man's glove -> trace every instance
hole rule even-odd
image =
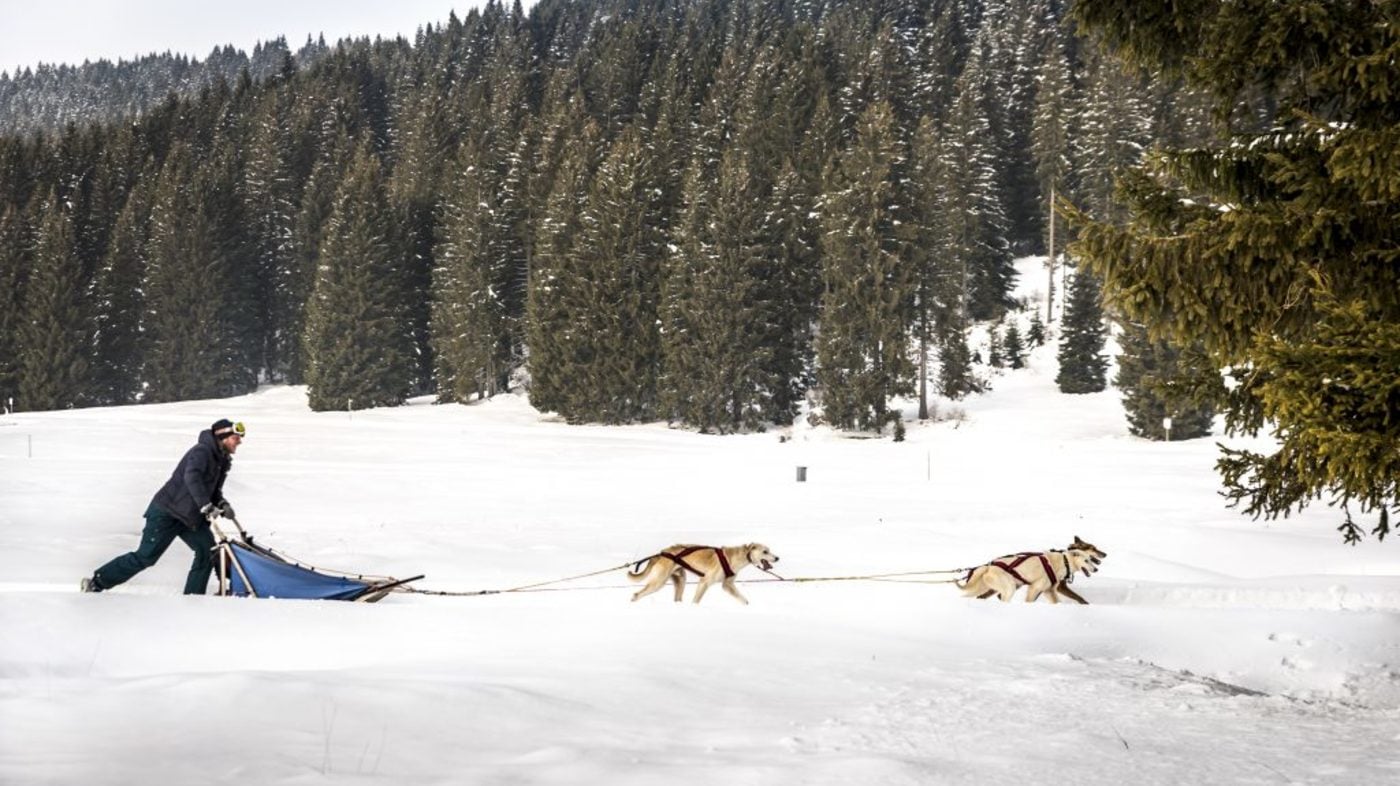
[[[234,510],[228,501],[224,500],[218,504],[218,512],[225,518],[231,520],[235,520],[235,515]]]
[[[210,502],[201,507],[199,511],[202,516],[207,520],[211,522],[220,515],[220,510],[214,503]]]

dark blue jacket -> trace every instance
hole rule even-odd
[[[220,446],[209,429],[200,433],[197,444],[187,451],[168,480],[155,495],[151,504],[173,515],[189,527],[194,528],[206,524],[206,519],[199,512],[202,507],[211,502],[217,504],[223,501],[222,488],[227,475],[231,468],[231,456]]]

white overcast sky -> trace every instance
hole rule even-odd
[[[284,36],[295,51],[308,37],[324,34],[328,44],[344,37],[403,35],[411,39],[419,26],[445,21],[454,7],[460,17],[485,0],[223,0],[219,2],[193,0],[0,0],[0,71],[11,73],[42,63],[79,65],[85,60],[129,60],[154,52],[169,51],[205,59],[214,47],[229,44],[250,53],[256,42]]]

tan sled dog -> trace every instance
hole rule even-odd
[[[635,601],[659,590],[668,580],[674,585],[676,602],[681,602],[688,573],[693,573],[699,578],[692,602],[699,603],[710,585],[720,582],[724,590],[747,606],[748,601],[737,589],[734,582],[736,574],[745,567],[755,564],[767,572],[780,559],[765,546],[756,542],[740,546],[713,547],[688,544],[673,545],[643,561],[639,561],[628,575],[634,581],[646,581],[645,585],[631,599]]]
[[[1009,601],[1019,586],[1026,586],[1026,602],[1033,602],[1046,593],[1052,603],[1058,603],[1060,592],[1083,605],[1089,603],[1067,586],[1078,572],[1086,576],[1092,575],[1106,556],[1105,552],[1076,536],[1073,542],[1067,549],[1042,552],[1028,552],[1004,556],[971,570],[959,586],[966,595],[987,598],[995,594],[1004,602]]]

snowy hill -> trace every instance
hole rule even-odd
[[[507,395],[472,407],[427,405],[350,413],[310,413],[301,388],[271,388],[230,400],[0,416],[0,784],[267,784],[654,783],[665,778],[751,784],[960,784],[1049,775],[1083,783],[1385,783],[1400,774],[1400,559],[1391,543],[1343,546],[1326,507],[1277,523],[1253,522],[1222,506],[1212,440],[1154,444],[1128,436],[1116,392],[1070,398],[1054,392],[1054,346],[1035,350],[1028,369],[1002,374],[991,392],[958,404],[966,417],[910,426],[906,442],[849,439],[822,429],[717,438],[663,426],[567,427]],[[462,591],[515,587],[615,567],[675,542],[768,544],[782,558],[776,572],[790,579],[965,568],[1009,552],[1064,546],[1078,534],[1109,552],[1100,574],[1074,584],[1092,605],[967,600],[950,584],[844,581],[743,584],[749,607],[713,590],[701,605],[671,603],[666,590],[633,604],[622,570],[533,592],[473,597],[394,595],[375,605],[179,596],[190,552],[176,543],[157,566],[109,594],[79,595],[77,580],[137,543],[145,504],[199,431],[220,416],[249,424],[225,492],[257,539],[320,566],[405,576],[426,572],[423,589]]]

